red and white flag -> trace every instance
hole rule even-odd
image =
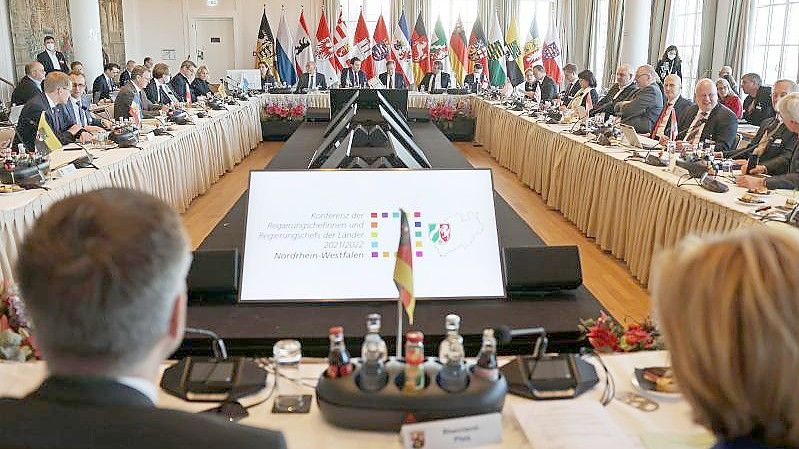
[[[334,64],[335,58],[333,42],[331,38],[325,13],[323,9],[316,33],[316,49],[314,55],[317,62],[317,71],[325,75],[328,86],[330,86],[338,80],[339,70],[337,70]]]
[[[373,36],[374,40],[372,47],[372,56],[374,77],[376,77],[382,73],[386,72],[386,63],[390,56],[390,43],[388,33],[382,14],[380,14]]]
[[[374,76],[371,42],[370,38],[363,14],[361,11],[358,21],[354,37],[354,42],[353,57],[358,57],[362,62],[361,69],[366,75],[367,80]]]
[[[340,11],[338,18],[336,27],[333,36],[333,47],[334,51],[333,66],[339,74],[343,68],[349,65],[350,54],[349,39],[346,24],[343,19],[343,12]]]
[[[559,36],[559,32],[554,15],[552,15],[547,33],[542,50],[542,55],[543,65],[548,76],[557,84],[561,84],[563,80],[561,53],[561,45]]]
[[[304,15],[304,10],[301,10],[298,27],[296,35],[296,40],[294,44],[294,53],[295,69],[299,77],[305,71],[306,65],[309,61],[314,61],[314,53]]]
[[[393,31],[391,53],[391,59],[397,62],[397,71],[403,75],[407,85],[410,86],[414,85],[414,77],[412,63],[412,51],[410,45],[410,36],[408,26],[404,10],[400,18]]]

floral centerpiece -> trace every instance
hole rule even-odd
[[[603,311],[597,319],[580,320],[579,329],[583,336],[596,351],[605,353],[620,352],[632,352],[648,350],[657,350],[664,349],[662,337],[653,320],[649,317],[641,323],[634,322],[622,325]]]
[[[471,104],[467,98],[459,97],[445,97],[443,98],[433,98],[428,101],[428,110],[430,118],[443,133],[451,140],[470,140],[473,138],[475,121]]]
[[[31,324],[27,316],[24,305],[14,286],[6,282],[0,292],[0,360],[26,361],[40,358],[35,342],[31,333]]]
[[[270,140],[285,141],[295,132],[304,121],[306,116],[307,107],[305,98],[297,96],[281,96],[275,99],[270,98],[263,108],[261,116],[263,136],[264,140]]]

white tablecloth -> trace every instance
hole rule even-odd
[[[243,420],[242,424],[279,430],[285,434],[290,449],[313,448],[356,447],[360,449],[401,448],[397,433],[354,431],[334,427],[325,422],[314,403],[309,414],[293,415],[271,414],[272,400],[249,410],[250,416]],[[703,429],[693,424],[689,407],[678,395],[673,399],[652,398],[661,406],[656,412],[643,412],[619,401],[613,401],[607,407],[612,419],[616,421],[624,431],[635,437],[644,434],[704,434]],[[0,363],[0,396],[21,397],[34,390],[46,375],[45,363],[7,363]],[[616,383],[617,397],[626,391],[634,391],[631,382],[633,370],[638,367],[661,366],[668,363],[668,355],[665,351],[605,356],[605,361]],[[503,443],[486,447],[493,448],[535,449],[527,440],[513,414],[512,405],[529,400],[509,395],[506,400],[503,412]],[[158,407],[196,412],[212,408],[209,404],[188,403],[170,396],[159,390]],[[604,380],[603,370],[599,370],[601,381],[593,390],[578,397],[575,401],[596,401],[600,398]],[[323,371],[325,365],[317,363],[302,363],[302,376],[314,379]],[[243,402],[244,406],[258,401],[258,396]],[[306,394],[312,394],[313,390],[309,387]],[[524,423],[531,426],[536,423]]]
[[[208,118],[194,120],[196,125],[178,126],[173,136],[152,136],[152,140],[139,142],[140,148],[116,149],[93,152],[97,158],[94,162],[99,169],[82,169],[66,176],[46,183],[47,190],[37,189],[0,196],[0,280],[12,280],[12,263],[17,259],[18,247],[25,233],[47,207],[62,198],[95,189],[111,186],[137,189],[152,193],[174,207],[179,212],[185,211],[193,199],[204,192],[225,173],[242,160],[261,140],[260,111],[261,99],[255,98],[238,106],[228,106],[229,111],[210,111]],[[53,154],[52,167],[60,165],[59,161],[73,159],[82,155],[79,150]]]
[[[330,108],[330,100],[328,91],[319,93],[299,94],[265,94],[260,96],[264,104],[271,101],[276,102],[287,101],[291,102],[304,101],[307,107],[322,108]],[[423,92],[409,91],[408,96],[408,108],[419,109],[427,109],[430,101],[441,100],[451,98],[457,98],[468,97],[464,95],[455,95],[441,94],[431,95]]]

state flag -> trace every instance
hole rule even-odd
[[[285,13],[282,13],[279,25],[276,46],[278,74],[283,82],[288,85],[294,85],[297,81],[297,76],[293,62],[294,48],[293,40],[288,28],[285,18]]]
[[[314,53],[304,15],[304,10],[301,10],[297,32],[297,40],[294,46],[294,57],[296,72],[298,76],[305,72],[307,62],[314,61]]]
[[[431,71],[429,48],[429,42],[423,20],[421,10],[418,17],[411,35],[411,41],[413,64],[413,71],[415,80],[422,80],[425,74]]]
[[[413,253],[410,232],[409,222],[407,214],[404,210],[400,209],[400,234],[393,278],[399,294],[399,299],[408,316],[409,325],[413,323],[415,304],[415,300],[413,284]]]
[[[431,66],[433,62],[439,61],[443,64],[445,72],[449,72],[449,52],[446,34],[439,15],[434,28],[434,33],[432,42],[430,46],[430,52]]]
[[[467,62],[468,50],[465,32],[460,14],[456,21],[455,26],[451,35],[449,45],[449,57],[453,75],[460,86],[463,82],[466,74],[465,69]]]
[[[468,54],[469,62],[468,70],[471,74],[475,63],[479,63],[482,65],[484,73],[487,73],[488,69],[488,53],[486,45],[486,38],[479,16],[472,27],[469,40]]]
[[[353,55],[353,57],[357,57],[362,61],[361,65],[361,69],[366,75],[367,80],[373,77],[374,73],[372,55],[371,42],[363,14],[363,12],[361,12],[356,26]]]
[[[374,77],[376,77],[380,74],[386,72],[386,63],[391,55],[391,49],[388,32],[382,14],[380,14],[373,36],[372,55]]]
[[[258,64],[262,62],[266,64],[270,69],[273,75],[276,79],[278,78],[276,61],[276,52],[275,41],[266,14],[265,9],[264,9],[261,20],[256,47],[256,54],[255,67],[258,67]]]
[[[505,48],[503,34],[498,19],[497,13],[495,10],[488,37],[487,46],[489,63],[489,72],[490,84],[493,86],[504,86],[507,82]]]
[[[392,59],[397,62],[397,71],[403,75],[408,86],[414,85],[413,61],[412,50],[410,44],[410,33],[404,10],[393,30],[391,55]]]
[[[553,79],[557,85],[561,84],[563,80],[561,57],[561,46],[559,32],[556,26],[555,16],[553,14],[550,19],[550,23],[547,35],[542,50],[542,55],[543,65],[548,76]]]
[[[338,81],[339,76],[339,72],[335,67],[334,60],[335,62],[334,46],[330,34],[325,12],[323,9],[316,33],[316,46],[315,57],[317,64],[317,71],[326,77],[327,85],[331,86]]]
[[[349,66],[350,50],[348,33],[345,21],[343,19],[343,12],[340,11],[333,37],[333,43],[334,55],[333,64],[338,74],[340,74],[343,68]]]
[[[38,124],[35,146],[37,151],[41,154],[45,155],[62,149],[62,144],[53,131],[46,119],[46,115],[44,111],[42,111]],[[43,147],[39,147],[43,144]]]
[[[510,82],[514,87],[524,82],[524,76],[521,68],[523,65],[522,52],[520,48],[516,20],[511,20],[506,36],[506,59],[507,75]]]
[[[523,68],[525,71],[536,65],[542,64],[542,40],[538,30],[536,18],[533,17],[524,46],[523,57]]]

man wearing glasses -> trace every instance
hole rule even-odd
[[[85,88],[85,75],[72,71],[69,75],[72,85],[71,95],[63,109],[65,115],[68,123],[77,125],[81,127],[85,130],[93,134],[103,131],[102,122],[99,118],[94,116],[89,110],[89,105],[83,95]]]
[[[650,134],[664,106],[663,95],[657,84],[658,77],[653,67],[649,65],[642,65],[636,70],[635,79],[639,88],[632,95],[628,101],[619,102],[615,107],[615,115],[621,118],[621,123],[633,127],[640,134]]]

